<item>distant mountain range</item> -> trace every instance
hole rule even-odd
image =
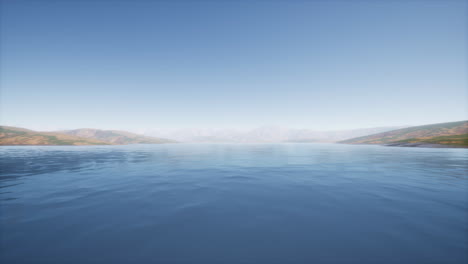
[[[221,142],[244,143],[268,143],[291,142],[335,142],[349,144],[382,144],[396,146],[433,146],[468,147],[468,121],[453,122],[403,128],[399,127],[384,127],[337,131],[328,131],[322,132],[305,129],[291,129],[279,127],[263,127],[247,131],[241,131],[229,129],[192,129],[170,130],[156,130],[148,131],[145,136],[124,131],[92,129],[91,128],[46,132],[40,132],[22,128],[4,126],[0,126],[0,145],[111,145],[175,143],[175,140],[182,142]]]
[[[171,143],[175,142],[171,140],[138,135],[123,131],[88,129],[81,129],[52,132],[40,132],[22,128],[4,126],[0,126],[0,145],[109,145],[132,144],[150,144]]]
[[[114,144],[153,144],[170,143],[174,143],[175,141],[167,139],[140,135],[124,131],[112,130],[101,130],[97,129],[83,128],[85,129],[65,130],[56,132],[60,133],[65,134],[82,138],[93,139],[102,141]]]
[[[339,143],[354,144],[386,144],[394,146],[411,146],[432,145],[440,145],[464,147],[468,147],[468,121],[460,121],[458,122],[440,123],[421,126],[417,126],[364,136],[350,139],[339,142]]]
[[[291,129],[282,127],[270,126],[266,126],[246,131],[242,131],[233,129],[201,129],[155,130],[148,131],[143,134],[158,137],[164,137],[173,139],[182,142],[187,142],[212,143],[216,142],[239,143],[268,143],[291,142],[335,142],[347,139],[398,129],[403,127],[383,127],[333,131],[316,131],[308,129]]]

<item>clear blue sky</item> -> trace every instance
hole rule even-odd
[[[153,128],[208,127],[250,128],[262,125],[279,125],[296,128],[310,128],[320,130],[400,125],[415,125],[467,119],[467,1],[461,1],[266,1],[17,1],[3,0],[1,6],[1,124],[37,129],[57,129],[86,127],[137,130]]]

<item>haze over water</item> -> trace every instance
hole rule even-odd
[[[468,180],[466,160],[468,153],[465,149],[434,149],[328,144],[167,144],[153,145],[62,147],[1,147],[0,182],[0,227],[1,241],[0,262],[7,263],[342,263],[464,263],[468,260]]]

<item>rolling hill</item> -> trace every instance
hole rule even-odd
[[[167,139],[140,135],[124,131],[112,130],[103,130],[95,129],[86,128],[82,129],[69,130],[61,131],[56,132],[60,133],[78,137],[97,140],[106,142],[112,144],[152,144],[171,143],[175,143],[175,141]]]
[[[460,134],[462,135],[443,136],[427,138],[414,138],[403,140],[398,141],[390,143],[390,144],[394,146],[398,146],[411,145],[416,146],[420,144],[432,144],[447,145],[464,147],[468,147],[468,134]]]
[[[151,144],[172,143],[176,142],[171,140],[144,136],[139,135],[123,131],[88,129],[80,129],[64,131],[46,132],[40,132],[22,128],[6,126],[0,126],[0,145],[114,145],[137,144]]]
[[[0,145],[110,145],[111,143],[106,142],[93,139],[83,138],[70,135],[63,134],[51,132],[39,132],[22,128],[13,127],[5,126],[0,126]]]
[[[353,144],[389,144],[393,145],[416,144],[436,144],[443,145],[468,147],[468,121],[455,122],[443,123],[412,127],[385,132],[341,141],[338,143]]]

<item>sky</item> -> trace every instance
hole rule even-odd
[[[1,0],[0,39],[0,124],[43,130],[83,128],[120,129],[132,131],[159,128],[233,128],[246,129],[267,125],[324,130],[335,130],[385,126],[418,125],[467,119],[467,61],[468,1],[391,1],[296,1],[292,0],[222,1],[109,1]]]

